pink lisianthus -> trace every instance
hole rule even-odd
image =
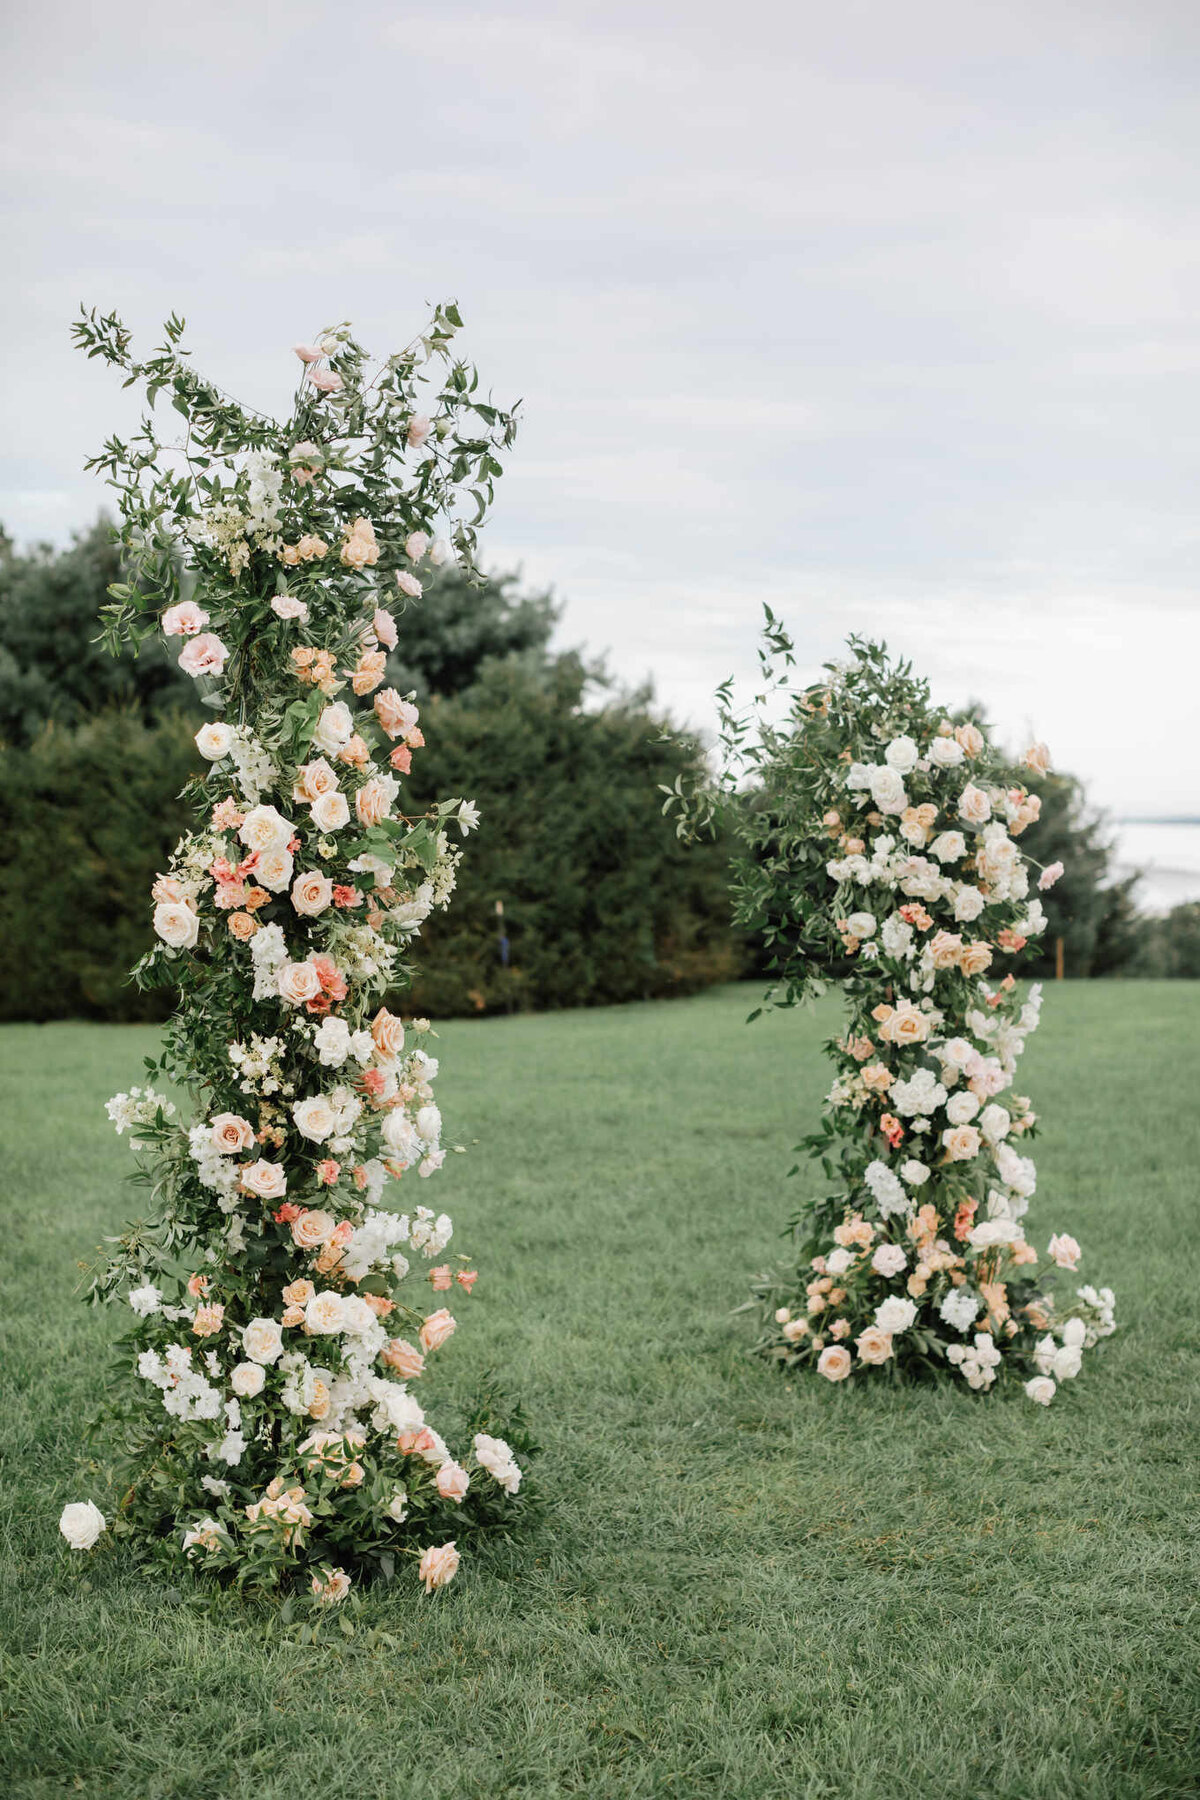
[[[228,654],[227,648],[214,633],[202,633],[191,638],[179,656],[179,667],[195,679],[205,675],[219,676],[224,669]]]
[[[1037,883],[1039,890],[1046,891],[1053,887],[1062,876],[1064,872],[1064,864],[1060,861],[1056,861],[1044,869]]]
[[[160,626],[166,636],[195,636],[209,623],[209,614],[193,601],[183,601],[169,608],[164,612]]]
[[[374,613],[372,627],[379,643],[389,650],[396,648],[398,641],[397,627],[392,615],[382,608],[377,608]]]
[[[330,394],[340,392],[344,386],[343,378],[334,370],[327,368],[317,368],[310,365],[307,372],[310,383],[319,393]]]
[[[307,621],[309,609],[306,603],[292,595],[276,595],[270,600],[271,607],[278,617],[285,620],[298,620],[302,622]]]
[[[1074,1238],[1066,1234],[1056,1234],[1051,1237],[1048,1247],[1048,1253],[1053,1262],[1059,1267],[1071,1272],[1075,1272],[1082,1253],[1080,1245]]]
[[[305,366],[319,362],[324,359],[326,353],[322,347],[301,343],[293,346],[293,352]]]
[[[460,1560],[454,1541],[438,1546],[431,1546],[425,1550],[421,1558],[418,1570],[419,1579],[424,1583],[426,1594],[445,1586],[451,1581],[459,1568]]]

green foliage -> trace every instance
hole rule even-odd
[[[1200,902],[1189,902],[1174,907],[1165,915],[1141,921],[1136,952],[1129,972],[1142,977],[1200,979]]]
[[[549,594],[521,592],[519,575],[513,572],[470,577],[454,564],[436,571],[426,583],[420,603],[406,612],[399,625],[399,643],[388,659],[387,678],[401,693],[413,690],[422,705],[432,695],[446,697],[461,694],[473,685],[489,662],[520,655],[539,668],[547,663],[547,646],[560,612]]]
[[[28,749],[0,749],[0,836],[6,851],[0,862],[0,917],[4,925],[6,976],[0,987],[0,1018],[40,1020],[75,1016],[123,1021],[164,1018],[169,1002],[161,992],[142,992],[128,982],[127,971],[151,942],[146,896],[191,816],[180,795],[195,768],[194,721],[174,715],[150,726],[134,713],[110,711],[72,730],[47,725]]]
[[[107,601],[108,588],[122,579],[122,562],[112,529],[103,519],[76,535],[65,552],[45,545],[20,555],[0,531],[0,745],[28,746],[47,721],[69,728],[116,704],[151,721],[168,709],[200,713],[193,682],[180,673],[158,637],[147,640],[138,655],[127,645],[115,659],[99,643],[97,620]]]
[[[1112,877],[1113,844],[1103,815],[1089,805],[1082,782],[1068,774],[1033,775],[1025,773],[1026,786],[1041,802],[1040,817],[1025,830],[1022,849],[1043,868],[1061,861],[1065,873],[1042,898],[1048,925],[1027,965],[1027,972],[1043,977],[1054,974],[1056,938],[1063,938],[1065,973],[1069,976],[1106,976],[1126,967],[1135,953],[1139,924],[1132,896],[1137,876],[1118,881]]]
[[[739,946],[728,930],[728,887],[723,843],[689,855],[662,814],[658,788],[679,763],[646,696],[616,697],[598,709],[585,705],[586,674],[575,657],[541,665],[518,659],[491,663],[464,694],[434,702],[426,711],[427,747],[413,763],[413,792],[420,803],[436,792],[471,792],[481,808],[482,827],[461,870],[452,911],[429,921],[422,937],[413,1001],[436,1016],[503,1007],[563,1007],[686,993],[738,972]],[[689,773],[698,777],[703,765],[700,745],[691,739],[684,748]],[[507,970],[499,959],[500,903],[511,956]]]

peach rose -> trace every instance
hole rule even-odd
[[[334,1605],[343,1602],[349,1594],[351,1586],[351,1577],[340,1567],[326,1568],[319,1573],[313,1575],[311,1579],[311,1591],[315,1601],[322,1605]]]
[[[249,912],[239,911],[231,914],[227,921],[229,931],[235,938],[241,941],[248,941],[258,929],[258,923]]]
[[[242,1166],[240,1173],[241,1186],[244,1190],[264,1200],[282,1198],[286,1193],[286,1176],[282,1166],[263,1159],[259,1159],[252,1163]]]
[[[964,945],[959,960],[959,966],[963,974],[969,977],[977,976],[985,972],[992,962],[992,949],[985,944],[976,942]]]
[[[1036,774],[1043,776],[1049,772],[1051,765],[1051,754],[1046,744],[1042,742],[1035,742],[1025,751],[1022,758],[1023,765]]]
[[[199,917],[191,907],[181,902],[163,901],[156,906],[153,916],[153,928],[158,937],[171,948],[192,948],[197,943],[199,930]]]
[[[456,1319],[443,1307],[426,1318],[419,1332],[419,1338],[423,1350],[428,1353],[442,1346],[456,1329]]]
[[[392,615],[382,608],[377,608],[373,616],[372,627],[378,642],[390,650],[397,648],[398,638],[396,625]]]
[[[909,1000],[902,999],[881,1029],[880,1036],[898,1046],[909,1046],[925,1041],[931,1030],[929,1017]]]
[[[444,1499],[460,1500],[466,1495],[470,1482],[470,1478],[466,1470],[454,1461],[448,1461],[439,1468],[436,1477],[436,1485],[439,1493]]]
[[[404,1379],[415,1379],[423,1373],[425,1366],[424,1356],[406,1340],[397,1338],[389,1341],[380,1354],[381,1360]]]
[[[881,1063],[866,1065],[862,1070],[862,1080],[869,1091],[881,1096],[886,1096],[895,1082],[895,1078],[887,1066]]]
[[[383,651],[375,650],[362,652],[351,678],[351,685],[356,695],[363,696],[373,691],[384,678],[386,659]]]
[[[350,816],[348,804],[344,795],[335,791],[320,795],[311,807],[311,817],[315,826],[322,832],[337,830],[348,822]]]
[[[893,1343],[891,1335],[873,1325],[866,1328],[856,1340],[856,1347],[861,1361],[866,1364],[879,1365],[890,1359],[893,1354]]]
[[[379,1055],[388,1060],[393,1060],[399,1057],[404,1049],[404,1023],[400,1018],[392,1014],[385,1008],[380,1008],[371,1024],[371,1032]]]
[[[194,1316],[192,1328],[194,1334],[202,1338],[214,1335],[221,1329],[225,1309],[221,1303],[206,1303],[198,1307]]]
[[[292,1223],[291,1232],[294,1243],[301,1249],[313,1249],[327,1242],[335,1230],[336,1222],[328,1212],[320,1209],[303,1209]],[[296,1300],[294,1304],[307,1304],[307,1299],[312,1298],[311,1292],[303,1302]],[[285,1298],[291,1299],[290,1295],[285,1293]]]
[[[222,1113],[212,1118],[210,1130],[213,1147],[221,1154],[235,1154],[251,1147],[256,1139],[253,1128],[243,1117],[230,1113]]]
[[[390,814],[391,800],[387,786],[377,778],[373,778],[358,790],[355,799],[355,809],[360,823],[365,827],[377,825]]]
[[[386,688],[375,696],[374,710],[382,728],[390,738],[405,736],[415,728],[419,718],[418,707],[405,700],[392,688]]]
[[[314,870],[295,878],[291,892],[292,901],[296,912],[304,916],[317,916],[332,903],[332,883],[329,878]]]
[[[973,758],[979,755],[984,746],[984,737],[975,724],[967,723],[955,727],[954,736],[967,758]]]
[[[960,935],[939,930],[930,942],[929,949],[932,962],[935,969],[944,970],[958,966],[962,951],[962,940]]]
[[[957,807],[958,815],[969,823],[979,825],[987,822],[991,815],[991,803],[987,793],[969,782],[960,795]]]
[[[336,791],[339,777],[327,760],[321,757],[298,768],[293,788],[293,799],[310,804],[325,793]]]
[[[818,1372],[832,1382],[842,1381],[850,1375],[852,1367],[851,1353],[842,1344],[830,1344],[822,1351],[817,1364]]]
[[[281,997],[290,1004],[298,1006],[315,999],[322,989],[319,976],[312,962],[288,963],[281,964],[276,974],[276,984]]]
[[[282,1296],[285,1302],[292,1306],[304,1306],[313,1297],[315,1290],[313,1283],[305,1278],[300,1278],[287,1285],[282,1291]]]
[[[422,1555],[418,1569],[418,1577],[424,1584],[426,1594],[445,1586],[453,1579],[460,1565],[460,1557],[453,1540],[443,1545],[428,1547]]]

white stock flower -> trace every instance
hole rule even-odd
[[[941,1318],[954,1329],[964,1332],[968,1329],[978,1314],[981,1304],[980,1297],[964,1286],[951,1289],[941,1302],[938,1310]]]

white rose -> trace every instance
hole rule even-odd
[[[939,736],[934,739],[928,752],[930,761],[938,767],[952,767],[962,763],[964,754],[962,748],[952,736]]]
[[[387,1114],[382,1127],[381,1135],[386,1146],[398,1160],[407,1163],[413,1160],[418,1150],[417,1133],[411,1121],[402,1109],[396,1108]]]
[[[285,850],[293,834],[292,824],[271,805],[260,805],[255,807],[246,815],[238,832],[239,838],[251,852]]]
[[[865,912],[857,912],[850,915],[847,921],[847,930],[849,934],[861,940],[872,937],[876,930],[876,920],[872,914]]]
[[[199,916],[188,906],[179,902],[161,902],[155,908],[153,916],[153,929],[160,939],[172,948],[191,948],[198,942]]]
[[[1085,1322],[1080,1318],[1072,1318],[1065,1321],[1061,1329],[1062,1341],[1064,1345],[1082,1349],[1086,1341],[1087,1329]]]
[[[870,792],[877,808],[885,814],[900,814],[907,808],[908,800],[902,778],[894,769],[886,765],[872,767],[870,771]]]
[[[351,1051],[351,1034],[347,1021],[339,1017],[329,1016],[322,1020],[313,1040],[321,1064],[330,1067],[339,1067],[345,1062]],[[371,1051],[368,1046],[367,1054],[358,1060],[366,1061]]]
[[[106,1527],[106,1522],[102,1514],[92,1501],[79,1503],[72,1503],[65,1506],[60,1518],[59,1529],[73,1550],[90,1550]]]
[[[334,754],[344,748],[353,734],[353,716],[344,702],[334,702],[323,709],[313,733],[312,743],[323,753]]]
[[[884,1243],[878,1246],[873,1255],[871,1265],[875,1272],[886,1279],[890,1279],[901,1272],[907,1265],[907,1256],[900,1244]]]
[[[994,1145],[1006,1137],[1011,1127],[1011,1116],[1005,1108],[997,1104],[992,1104],[985,1108],[979,1119],[979,1126],[985,1139]]]
[[[929,847],[929,854],[941,862],[961,860],[966,854],[966,843],[963,834],[957,831],[946,831],[938,835]]]
[[[840,1246],[830,1252],[826,1259],[826,1269],[829,1274],[834,1275],[846,1272],[855,1260],[854,1253],[848,1248]]]
[[[231,1373],[231,1385],[235,1394],[243,1398],[253,1397],[261,1391],[265,1382],[265,1372],[260,1363],[252,1361],[236,1364]]]
[[[430,1104],[421,1107],[416,1116],[416,1130],[421,1139],[428,1143],[435,1143],[439,1137],[441,1126],[441,1114],[436,1105]]]
[[[224,722],[214,721],[203,726],[195,735],[195,742],[200,752],[207,760],[215,762],[228,754],[233,742],[233,732],[230,726]]]
[[[250,1321],[242,1331],[242,1346],[248,1358],[259,1364],[270,1364],[275,1362],[283,1352],[282,1328],[275,1319],[260,1317]]]
[[[305,1323],[309,1332],[320,1335],[332,1335],[341,1331],[343,1324],[344,1303],[341,1295],[334,1291],[323,1291],[314,1295],[305,1307]]]
[[[162,1296],[158,1288],[150,1283],[130,1291],[128,1301],[135,1314],[143,1318],[156,1312],[159,1308]]]
[[[971,922],[979,916],[985,906],[985,898],[981,891],[973,886],[965,886],[956,895],[954,903],[954,916],[958,922]]]
[[[1065,1380],[1072,1379],[1079,1373],[1082,1365],[1082,1352],[1079,1346],[1064,1344],[1054,1355],[1051,1367],[1052,1374],[1060,1383]]]
[[[335,1128],[337,1116],[329,1100],[322,1094],[293,1103],[292,1116],[297,1128],[303,1136],[316,1143],[323,1142]]]
[[[871,781],[871,766],[860,762],[854,762],[850,766],[846,776],[846,787],[852,791],[862,791],[869,790]]]
[[[899,1172],[902,1179],[911,1186],[921,1186],[929,1179],[930,1171],[925,1164],[916,1159],[909,1159],[900,1166]]]
[[[958,1126],[968,1124],[979,1111],[980,1102],[974,1094],[964,1090],[952,1094],[946,1105],[946,1113],[952,1124]]]
[[[916,1305],[912,1300],[897,1296],[891,1296],[876,1308],[874,1322],[880,1330],[894,1336],[908,1329],[914,1322],[917,1312]]]
[[[1031,1379],[1024,1384],[1024,1392],[1030,1399],[1043,1406],[1048,1406],[1051,1402],[1056,1391],[1056,1383],[1047,1376],[1043,1375]]]
[[[294,857],[288,849],[275,847],[259,852],[254,872],[255,877],[263,886],[276,893],[283,891],[292,879],[294,867]]]
[[[891,740],[885,751],[885,760],[890,767],[901,775],[911,772],[916,766],[920,753],[917,745],[912,738],[903,735]]]
[[[350,816],[348,803],[344,794],[336,789],[319,796],[312,804],[310,811],[313,823],[320,831],[325,832],[339,829],[347,823]]]

